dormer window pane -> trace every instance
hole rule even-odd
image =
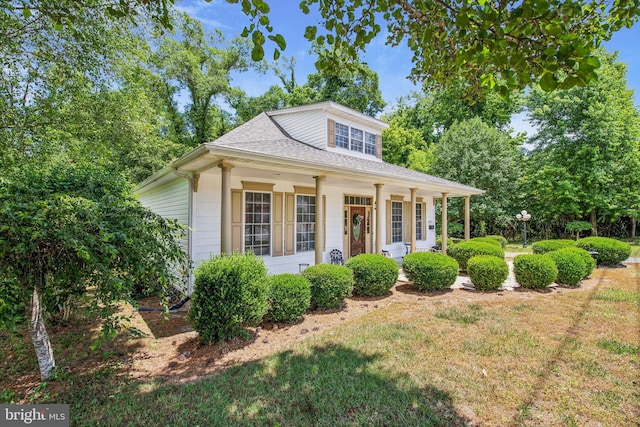
[[[353,151],[362,152],[363,150],[363,131],[358,129],[352,128],[351,129],[351,150]]]
[[[370,154],[375,156],[376,154],[376,136],[373,134],[366,132],[365,135],[365,154]]]
[[[336,147],[344,148],[349,149],[349,127],[339,123],[335,123],[335,129]]]

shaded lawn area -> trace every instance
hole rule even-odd
[[[634,425],[640,417],[639,350],[640,264],[632,264],[627,268],[595,270],[596,285],[588,289],[567,289],[546,293],[527,291],[490,293],[484,298],[453,304],[443,295],[384,307],[292,346],[289,350],[253,362],[235,366],[195,382],[175,385],[160,377],[136,382],[127,373],[130,357],[142,357],[133,337],[109,345],[98,352],[89,352],[82,338],[56,336],[60,357],[79,357],[60,380],[30,391],[22,401],[70,403],[73,425],[208,425],[323,426],[346,425],[596,425],[619,426]],[[32,369],[31,350],[23,341],[22,347],[11,350],[9,358],[3,358],[2,377],[3,401],[11,392],[11,380],[19,379],[22,370]],[[4,336],[0,342],[4,353],[17,339]]]

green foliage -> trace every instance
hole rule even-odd
[[[491,243],[481,242],[475,242],[470,241],[466,242],[462,242],[455,245],[448,249],[447,254],[457,260],[462,270],[466,270],[468,260],[473,257],[479,255],[492,255],[504,259],[504,252],[496,242]]]
[[[231,255],[223,254],[216,255],[199,265],[195,272],[195,287],[192,297],[192,306],[189,313],[194,329],[198,332],[202,343],[219,342],[243,335],[243,327],[258,324],[262,319],[268,308],[267,298],[269,290],[265,267],[262,258],[250,253],[242,255],[235,253]]]
[[[430,252],[414,252],[405,256],[402,264],[403,270],[409,279],[417,289],[423,292],[435,291],[447,288],[454,284],[458,273],[458,262],[454,259],[446,255]]]
[[[596,262],[589,252],[581,248],[575,247],[567,247],[560,250],[577,254],[583,261],[585,265],[585,269],[582,278],[584,279],[588,278],[595,268],[596,266]]]
[[[433,175],[485,190],[482,197],[473,196],[470,200],[470,210],[471,222],[479,225],[483,223],[488,233],[497,233],[504,229],[512,220],[513,207],[516,203],[519,194],[518,179],[521,174],[523,157],[518,147],[522,141],[512,137],[508,131],[499,130],[477,117],[455,123],[445,131],[437,144],[433,144],[429,149],[433,161],[430,168],[427,172]],[[460,221],[464,220],[464,198],[452,198],[448,203],[450,222]]]
[[[508,276],[509,271],[507,263],[501,258],[489,255],[478,255],[468,259],[467,271],[476,289],[483,291],[494,290],[500,288]]]
[[[595,299],[614,302],[627,302],[635,304],[640,304],[640,292],[630,291],[614,288],[604,288],[599,290],[597,294],[594,297]]]
[[[500,246],[503,250],[506,249],[508,242],[506,238],[500,235],[490,235],[486,236],[487,239],[491,239],[495,240],[499,242]]]
[[[532,246],[533,253],[542,254],[568,247],[573,247],[575,243],[574,241],[565,239],[555,239],[553,240],[544,240],[535,242]]]
[[[469,242],[479,242],[492,244],[504,249],[502,246],[500,241],[496,239],[488,238],[490,237],[475,237],[470,239],[469,238]]]
[[[268,277],[269,285],[269,292],[268,296],[269,308],[265,317],[270,320],[277,322],[294,322],[302,317],[310,306],[311,300],[311,286],[309,281],[303,276],[294,274],[281,274]]]
[[[331,264],[317,264],[306,269],[301,273],[311,284],[311,309],[332,309],[340,307],[346,297],[350,296],[353,290],[354,282],[353,274],[352,270],[344,266]]]
[[[582,231],[591,231],[593,230],[593,226],[589,222],[583,221],[572,221],[566,225],[566,230],[571,233],[575,232],[576,234],[576,238],[579,238],[579,233]]]
[[[308,15],[313,7],[321,13],[320,25],[307,26],[304,36],[307,40],[334,53],[334,57],[321,58],[315,65],[320,69],[350,69],[376,36],[383,32],[382,25],[386,24],[387,44],[395,46],[405,42],[413,53],[411,79],[428,83],[427,89],[437,85],[448,86],[463,79],[469,92],[474,93],[494,90],[504,93],[516,88],[522,89],[537,82],[546,90],[574,87],[596,79],[594,71],[601,64],[592,53],[602,40],[608,40],[615,31],[635,24],[640,13],[634,1],[619,1],[606,8],[594,8],[590,3],[580,2],[568,4],[560,0],[552,0],[539,5],[526,2],[393,2],[378,0],[363,5],[363,1],[325,2],[317,0],[303,0],[299,5],[301,11]],[[255,61],[264,58],[265,30],[275,45],[274,59],[278,57],[284,41],[279,34],[271,35],[273,29],[268,18],[269,8],[265,1],[241,2],[243,12],[252,19],[252,24],[244,29],[243,36],[252,38],[254,45],[252,55]]]
[[[544,288],[553,283],[558,275],[558,270],[553,260],[546,255],[538,254],[522,254],[514,257],[514,270],[516,281],[523,287],[533,289]]]
[[[580,283],[585,274],[587,267],[584,260],[579,254],[575,252],[574,248],[566,248],[546,253],[555,263],[558,270],[558,274],[555,281],[560,284],[574,286]]]
[[[440,236],[439,235],[436,239],[436,246],[441,247],[442,247],[442,237]],[[449,237],[447,239],[447,247],[450,248],[454,245],[453,239]]]
[[[598,265],[611,266],[615,266],[628,258],[631,253],[631,246],[627,243],[614,239],[602,237],[586,237],[574,243],[576,247],[584,249],[589,252],[598,252],[593,255]]]
[[[3,202],[0,212],[0,273],[6,278],[16,279],[5,283],[15,283],[20,290],[12,295],[25,301],[35,288],[48,305],[44,308],[52,314],[60,302],[84,294],[90,286],[95,289],[89,305],[108,318],[116,311],[116,303],[129,297],[135,290],[158,286],[165,291],[170,284],[179,285],[184,283],[183,275],[189,262],[178,241],[185,229],[176,222],[164,219],[141,206],[131,191],[131,187],[120,175],[92,165],[52,165],[48,167],[24,164],[22,170],[9,178],[0,180],[0,196]],[[112,322],[104,322],[105,332],[111,333]]]
[[[629,344],[615,340],[601,340],[597,342],[597,346],[610,352],[614,354],[622,354],[637,355],[640,351],[640,346]]]
[[[615,55],[599,51],[598,56],[602,65],[598,73],[599,79],[581,87],[547,93],[541,90],[532,90],[529,99],[529,109],[532,122],[538,129],[537,135],[529,141],[535,146],[528,161],[528,170],[521,183],[528,191],[527,199],[532,211],[538,212],[538,217],[563,225],[566,218],[578,218],[591,217],[594,228],[597,221],[610,222],[624,216],[637,216],[640,208],[640,176],[637,172],[640,168],[640,151],[637,146],[640,136],[640,117],[633,98],[633,93],[627,86],[625,64],[616,61]]]
[[[357,296],[381,296],[387,294],[398,278],[398,264],[392,259],[376,254],[362,254],[348,260],[345,265],[353,271],[354,279],[353,295]]]

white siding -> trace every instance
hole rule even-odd
[[[193,250],[192,259],[196,265],[205,260],[209,259],[212,254],[216,254],[220,252],[220,242],[221,212],[220,208],[221,200],[221,176],[220,172],[201,173],[199,181],[198,192],[194,193],[194,220],[192,225],[193,229]]]
[[[161,186],[139,194],[139,200],[142,205],[165,218],[177,219],[179,223],[188,226],[189,224],[189,183],[185,178],[177,178],[168,183]],[[188,253],[188,234],[181,239],[181,244],[184,250]]]
[[[280,126],[293,138],[321,149],[327,149],[327,115],[325,111],[315,111],[301,112],[289,114],[277,115],[273,117]]]

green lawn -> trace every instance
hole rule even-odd
[[[73,425],[160,425],[211,426],[245,425],[268,426],[439,425],[443,426],[482,425],[596,425],[619,426],[634,425],[639,418],[640,387],[637,377],[639,367],[640,289],[637,280],[640,264],[628,268],[595,270],[590,288],[562,289],[547,293],[528,291],[459,294],[452,292],[416,296],[415,301],[385,305],[382,299],[378,310],[309,338],[285,351],[251,363],[235,365],[225,371],[188,384],[170,385],[161,377],[139,381],[129,377],[127,367],[132,353],[120,346],[102,351],[94,364],[77,371],[75,359],[58,363],[66,368],[61,380],[20,396],[10,390],[25,369],[33,362],[28,344],[10,351],[14,363],[3,362],[3,400],[70,403]],[[66,348],[65,357],[91,358],[82,337],[67,337],[63,343],[57,337],[54,346]],[[16,344],[15,338],[0,339],[4,350]],[[136,339],[128,342],[135,348]]]

